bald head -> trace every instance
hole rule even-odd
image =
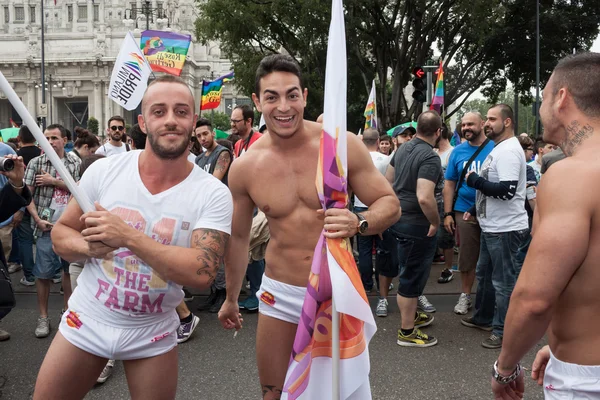
[[[481,113],[477,111],[471,111],[464,114],[463,119],[475,120],[476,121],[482,122],[485,120],[484,119]]]
[[[423,137],[433,137],[437,131],[441,129],[442,125],[442,121],[440,116],[435,110],[430,110],[422,113],[419,117],[417,121],[417,134]]]
[[[367,128],[363,133],[363,142],[367,147],[369,150],[373,151],[377,151],[378,149],[379,136],[380,136],[378,131],[376,129],[372,128]]]

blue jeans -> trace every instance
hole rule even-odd
[[[430,237],[427,236],[429,229],[429,225],[414,225],[397,222],[390,228],[392,233],[396,238],[398,242],[398,260],[400,265],[400,269],[398,291],[399,295],[406,298],[415,298],[420,296],[423,292],[430,274],[431,267],[437,246],[437,235]]]
[[[51,279],[61,272],[63,268],[60,258],[54,251],[52,247],[52,242],[49,230],[48,232],[44,232],[37,238],[36,245],[36,256],[33,273],[36,278],[45,279]]]
[[[531,234],[528,234],[524,240],[521,244],[518,250],[516,259],[517,267],[517,277],[518,277],[520,273],[526,257],[532,238]]]
[[[509,304],[510,298],[518,276],[517,255],[520,247],[529,234],[529,229],[499,233],[481,233],[480,252],[476,270],[476,275],[478,284],[473,322],[479,325],[493,326],[493,333],[498,336],[503,337],[504,323]]]
[[[247,274],[248,280],[250,284],[250,298],[256,294],[260,288],[262,281],[262,277],[264,273],[265,269],[265,260],[260,260],[258,261],[254,261],[248,265],[247,270]]]
[[[34,281],[35,278],[33,274],[34,261],[33,252],[33,230],[30,225],[31,216],[26,213],[23,218],[22,221],[16,229],[18,242],[18,257],[21,263],[25,278],[29,281]]]

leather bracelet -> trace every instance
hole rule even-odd
[[[492,377],[499,383],[505,385],[510,383],[516,380],[521,373],[522,369],[520,363],[517,363],[515,370],[508,376],[501,375],[498,369],[498,360],[494,364],[492,372]]]
[[[454,218],[455,216],[455,212],[453,211],[449,212],[446,212],[442,215],[444,215],[444,218],[448,216],[450,216]]]
[[[9,184],[15,189],[24,189],[25,186],[24,181],[21,181],[22,185],[20,186],[16,186],[12,184],[12,181],[11,183],[9,179]]]

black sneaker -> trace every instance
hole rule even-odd
[[[184,296],[184,301],[189,302],[187,301],[192,301],[194,296],[185,288],[183,288]]]
[[[464,318],[461,320],[461,324],[468,327],[473,328],[479,329],[485,331],[492,331],[493,327],[490,325],[480,325],[473,322],[473,317],[466,317],[468,318]]]
[[[441,273],[441,275],[438,279],[438,283],[440,283],[441,284],[450,282],[453,278],[453,273],[452,271],[448,269],[444,269]]]
[[[214,304],[210,307],[208,311],[211,313],[218,313],[221,307],[226,299],[226,290],[224,289],[217,289],[216,292],[215,300]]]
[[[502,344],[503,338],[492,333],[489,338],[485,339],[482,343],[483,348],[494,349],[498,349],[502,347]]]
[[[211,293],[207,298],[204,303],[200,304],[197,308],[197,310],[202,311],[208,310],[214,305],[217,298],[217,295],[216,290],[211,289]]]

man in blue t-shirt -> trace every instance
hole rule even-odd
[[[461,276],[461,294],[453,312],[464,316],[472,306],[471,295],[479,253],[481,229],[476,219],[472,218],[467,221],[463,220],[463,214],[475,205],[476,189],[467,186],[465,178],[462,183],[458,183],[464,168],[479,174],[484,161],[494,147],[494,143],[489,141],[469,166],[465,166],[477,150],[485,141],[487,137],[483,133],[484,120],[478,112],[469,112],[462,117],[462,132],[467,141],[457,146],[450,155],[445,175],[445,184],[443,192],[444,202],[444,228],[453,235],[458,228],[460,247],[458,266]],[[459,188],[456,203],[453,202],[457,185]]]

